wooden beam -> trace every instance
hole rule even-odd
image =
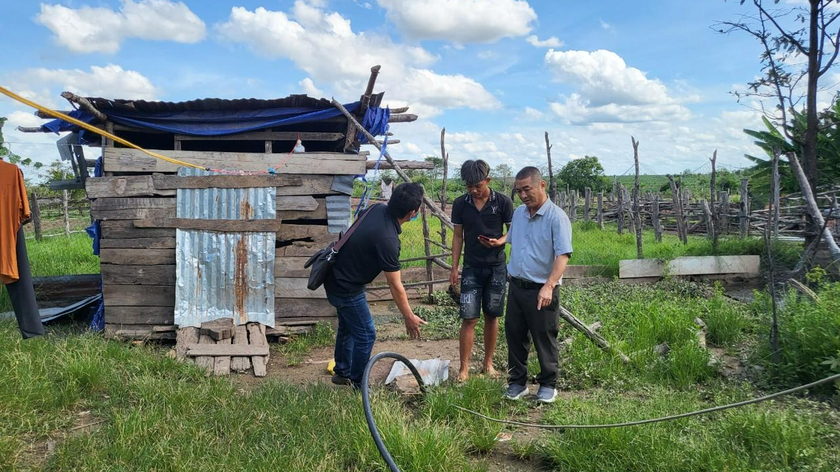
[[[193,357],[202,356],[265,356],[269,354],[269,345],[235,344],[193,344],[187,346],[187,356]]]
[[[175,196],[176,190],[165,190],[156,188],[153,182],[153,176],[149,175],[143,175],[141,176],[103,177],[91,177],[86,180],[85,185],[88,198],[93,199],[107,197],[112,197],[155,196]]]
[[[397,160],[395,162],[403,169],[415,170],[424,169],[434,169],[434,164],[427,161]],[[379,167],[380,170],[387,170],[394,169],[394,167],[391,163],[387,162],[380,162]],[[376,159],[371,159],[366,162],[366,166],[367,170],[371,170],[375,168],[376,164]]]
[[[174,249],[176,242],[173,232],[172,237],[152,238],[113,239],[100,239],[100,248],[107,249],[121,248],[142,249]]]
[[[414,114],[400,114],[396,115],[390,115],[388,123],[404,123],[416,121],[418,118],[418,116]]]
[[[175,249],[108,249],[102,248],[100,251],[100,264],[146,265],[175,264]]]
[[[220,219],[216,220],[208,220],[181,218],[146,218],[134,221],[134,226],[141,228],[176,228],[188,230],[192,230],[216,232],[277,232],[280,228],[280,220],[224,220]]]
[[[157,175],[138,175],[111,177],[89,177],[86,181],[87,196],[92,199],[99,198],[150,196],[176,196],[176,190],[182,181],[173,179],[207,179],[224,189],[228,179],[216,180],[215,177],[236,177],[230,185],[235,186],[229,188],[246,188],[250,185],[257,186],[276,186],[277,196],[288,195],[322,195],[339,194],[331,188],[336,176],[328,175],[298,175],[284,174],[239,176],[217,175],[205,177],[180,177],[173,175],[155,174]],[[155,179],[163,185],[167,186],[166,190],[156,186]],[[190,183],[185,185],[194,185]],[[270,185],[261,185],[265,183]]]
[[[176,267],[174,264],[164,265],[131,265],[109,264],[101,264],[101,271],[103,283],[117,285],[174,285],[176,282]]]
[[[119,285],[103,284],[104,303],[106,307],[127,306],[135,306],[174,307],[175,301],[175,285],[162,285],[158,286],[150,285],[139,286],[133,285]]]
[[[199,176],[184,176],[157,174],[152,174],[154,189],[195,189],[218,188],[253,188],[299,186],[303,184],[302,176],[285,174],[243,175],[221,175]]]
[[[250,132],[217,136],[201,136],[176,134],[175,138],[181,141],[295,141],[299,138],[303,141],[335,141],[345,138],[344,133],[324,132],[284,132],[258,131],[256,132]]]
[[[61,92],[61,96],[71,102],[77,103],[86,111],[92,114],[101,122],[105,122],[109,119],[106,115],[94,107],[87,98],[76,95],[68,91]]]
[[[405,113],[409,110],[410,107],[406,106],[402,107],[390,108],[390,111],[391,115]]]
[[[290,157],[281,159],[271,155],[267,156],[263,153],[219,152],[213,151],[183,151],[159,150],[158,152],[169,157],[204,167],[216,169],[230,169],[249,172],[258,171],[266,171],[272,166],[278,173],[289,174],[356,175],[365,173],[365,163],[368,153],[351,154],[318,152],[294,154]],[[138,150],[127,148],[111,148],[103,148],[104,169],[108,172],[141,173],[164,172],[175,173],[180,166],[176,164],[149,156]],[[277,165],[282,161],[282,165]]]
[[[314,291],[307,289],[308,278],[275,278],[275,297],[282,298],[326,299],[325,288],[321,287]]]

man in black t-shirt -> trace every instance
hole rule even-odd
[[[418,217],[424,190],[421,185],[414,183],[404,183],[395,188],[387,205],[375,205],[366,210],[367,215],[339,252],[334,266],[324,284],[328,300],[336,309],[338,316],[333,383],[360,387],[363,374],[375,341],[375,327],[365,295],[365,286],[384,271],[393,298],[404,319],[408,335],[413,338],[419,337],[421,325],[427,323],[413,313],[401,280],[399,258],[401,225]]]
[[[467,193],[457,198],[452,206],[452,221],[454,225],[451,282],[453,286],[458,285],[458,268],[461,251],[464,246],[464,263],[461,283],[460,314],[462,321],[459,339],[460,363],[458,381],[465,381],[469,375],[469,363],[475,330],[482,308],[485,316],[484,338],[485,350],[482,372],[494,377],[496,373],[492,361],[498,334],[498,317],[503,315],[507,274],[504,246],[492,247],[486,241],[502,237],[505,224],[509,230],[513,212],[513,204],[509,197],[490,189],[489,165],[483,160],[468,160],[461,166],[461,176],[467,187]]]

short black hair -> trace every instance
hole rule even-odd
[[[484,180],[488,177],[490,171],[490,167],[488,163],[482,160],[467,160],[462,165],[460,171],[462,180],[468,185],[475,185]]]
[[[421,205],[423,200],[424,190],[423,186],[417,183],[402,183],[395,188],[387,205],[387,210],[390,215],[398,219],[404,218],[412,211],[418,210]]]
[[[532,166],[528,166],[521,169],[515,176],[515,180],[522,180],[527,178],[534,179],[542,180],[542,175],[538,168]]]

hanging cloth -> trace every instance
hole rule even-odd
[[[17,281],[19,277],[16,247],[18,232],[23,222],[30,218],[30,210],[22,173],[17,166],[0,160],[0,282],[7,284]]]

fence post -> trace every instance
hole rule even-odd
[[[62,204],[63,218],[65,231],[65,235],[68,236],[70,235],[69,208],[68,209],[69,198],[69,190],[62,190]]]
[[[597,214],[596,216],[598,225],[601,230],[605,229],[604,228],[603,207],[603,201],[604,193],[602,189],[598,194],[597,199]]]
[[[685,221],[683,218],[683,210],[682,205],[681,192],[672,175],[669,174],[668,177],[672,194],[672,198],[673,212],[675,216],[678,234],[681,241],[685,244],[687,243],[687,232],[685,226]]]
[[[623,187],[625,207],[628,217],[628,227],[630,232],[635,234],[636,230],[636,223],[632,205],[633,205],[631,195],[629,189]]]
[[[772,171],[771,190],[773,209],[772,214],[768,215],[769,219],[768,224],[772,224],[772,235],[773,239],[778,239],[779,233],[779,221],[780,215],[779,211],[780,201],[780,186],[779,163],[779,151],[776,149],[772,164]]]
[[[445,150],[445,143],[444,139],[445,135],[445,126],[441,132],[441,146],[443,169],[441,196],[441,211],[446,214],[447,194],[448,164],[448,154]],[[443,244],[445,250],[447,246],[447,234],[445,225],[441,224],[441,231],[440,231],[442,246]]]
[[[34,229],[35,237],[37,241],[42,241],[42,235],[40,213],[40,209],[37,197],[37,194],[33,192],[30,196],[30,211]]]
[[[746,238],[749,233],[749,220],[748,222],[749,208],[748,183],[748,179],[742,177],[740,185],[739,226],[740,238]]]
[[[422,227],[424,239],[424,248],[426,259],[426,268],[427,280],[430,282],[428,286],[428,301],[432,301],[433,290],[434,284],[430,283],[434,280],[433,275],[433,269],[431,255],[432,257],[430,239],[430,234],[427,216],[427,209],[425,204],[422,204],[421,211]]]
[[[618,229],[617,231],[619,235],[623,235],[624,225],[624,205],[623,194],[624,194],[622,185],[619,183],[616,188],[617,208],[617,223]]]
[[[714,239],[715,231],[714,232],[713,219],[712,214],[708,202],[704,197],[701,202],[701,206],[705,218],[706,226],[706,235],[707,239]]]
[[[659,243],[662,239],[662,230],[660,221],[659,216],[659,208],[660,202],[658,193],[653,198],[651,209],[651,215],[652,225],[654,230],[655,240]]]
[[[572,223],[576,222],[576,197],[577,191],[572,189],[569,194],[569,212],[568,216],[569,216]]]
[[[591,199],[591,189],[588,187],[586,187],[584,193],[585,193],[584,212],[584,221],[589,223],[590,219],[589,213],[590,215]]]
[[[633,198],[633,220],[635,228],[637,251],[637,258],[639,259],[643,258],[642,235],[642,223],[640,206],[639,201],[640,197],[639,168],[639,155],[638,151],[639,143],[635,138],[631,136],[631,141],[634,153],[635,175]]]
[[[834,224],[835,228],[834,233],[836,235],[840,234],[840,204],[838,204],[838,200],[837,193],[833,193],[832,206],[833,210],[832,214],[834,217]]]
[[[719,222],[718,227],[721,234],[728,234],[730,225],[729,220],[729,212],[730,208],[729,193],[728,191],[721,191],[719,194]]]

